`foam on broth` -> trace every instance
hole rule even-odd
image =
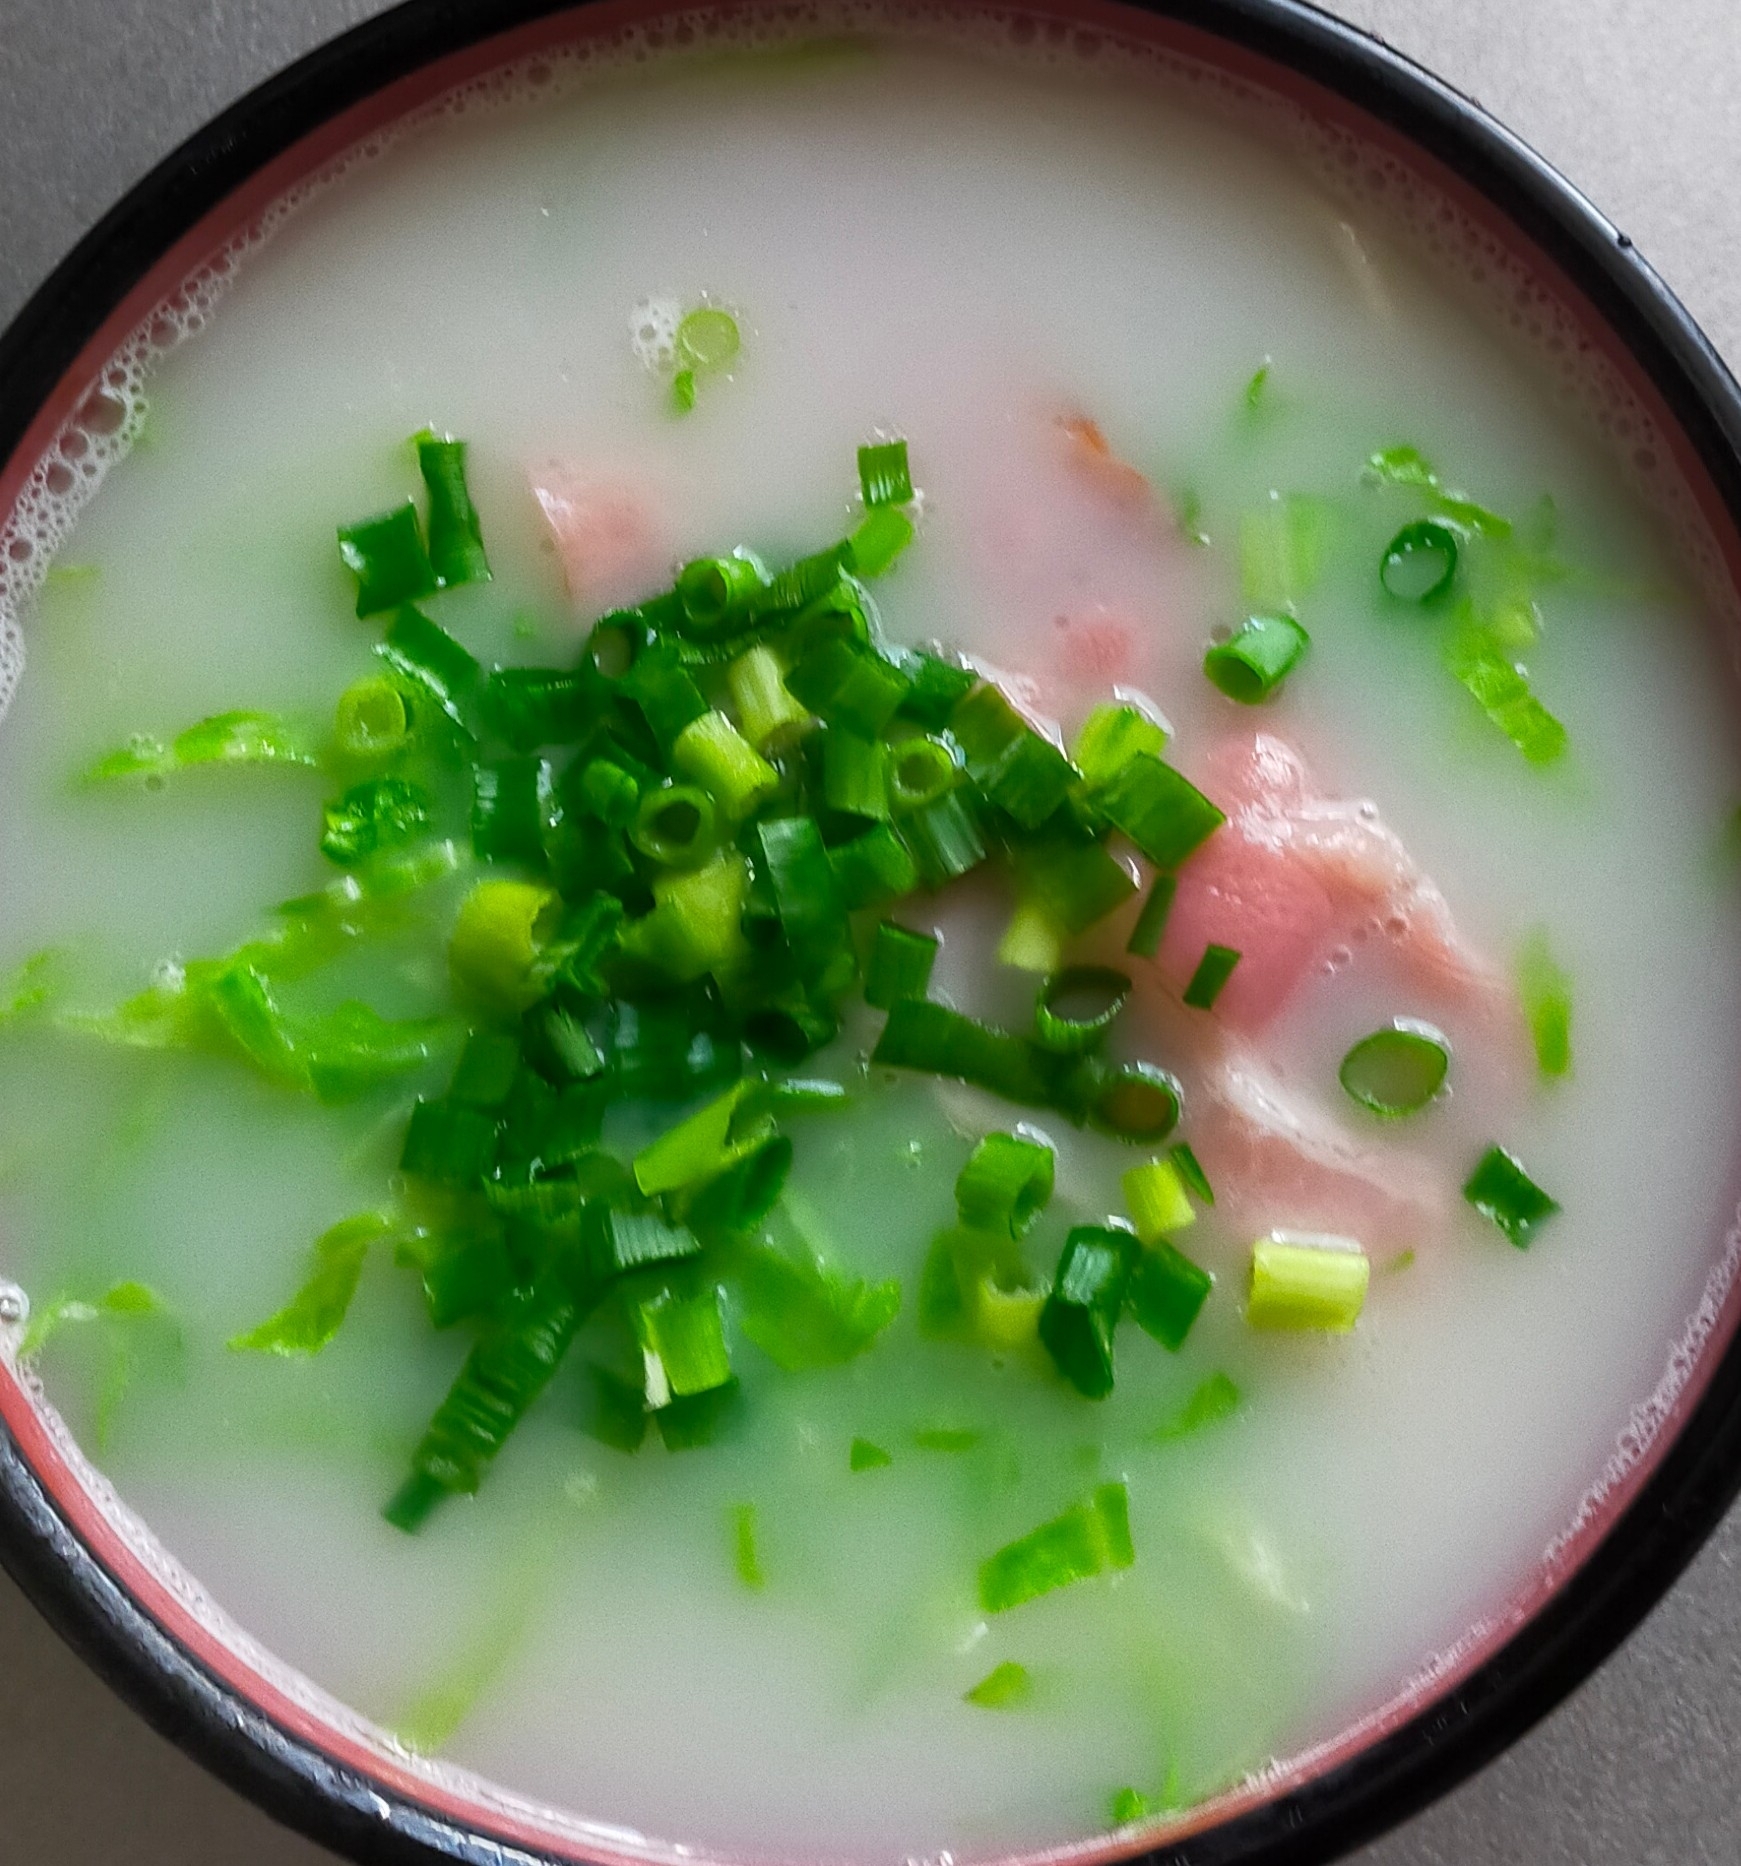
[[[578,638],[523,483],[526,463],[555,453],[641,472],[660,491],[675,559],[744,539],[778,557],[841,529],[853,445],[877,427],[907,434],[928,507],[922,540],[880,595],[892,633],[943,637],[1056,688],[1055,588],[1018,550],[1056,409],[1083,408],[1164,488],[1197,490],[1211,544],[1085,594],[1142,610],[1181,757],[1239,723],[1194,670],[1209,629],[1237,612],[1234,522],[1273,489],[1324,495],[1340,514],[1329,576],[1306,610],[1314,658],[1274,714],[1336,794],[1372,795],[1477,942],[1501,956],[1541,923],[1578,984],[1577,1077],[1550,1095],[1514,1084],[1461,1045],[1458,1093],[1396,1142],[1458,1161],[1502,1136],[1567,1207],[1531,1254],[1514,1253],[1472,1219],[1408,1272],[1379,1279],[1358,1336],[1330,1344],[1248,1336],[1235,1304],[1242,1237],[1194,1234],[1221,1287],[1177,1361],[1132,1336],[1104,1408],[914,1338],[910,1286],[967,1145],[929,1090],[891,1088],[855,1128],[801,1131],[796,1182],[860,1273],[904,1277],[910,1310],[878,1352],[835,1375],[789,1380],[743,1356],[758,1425],[736,1446],[627,1460],[580,1435],[560,1383],[502,1458],[483,1495],[407,1542],[376,1514],[460,1350],[425,1327],[412,1278],[374,1264],[344,1334],[306,1368],[224,1355],[222,1340],[283,1301],[315,1232],[379,1196],[398,1144],[208,1062],[110,1056],[20,1029],[0,1062],[7,1271],[38,1297],[143,1277],[176,1305],[185,1359],[131,1390],[99,1459],[126,1499],[237,1621],[321,1685],[391,1727],[457,1725],[442,1753],[527,1794],[669,1840],[758,1854],[979,1852],[1093,1832],[1120,1784],[1201,1796],[1343,1727],[1507,1600],[1573,1515],[1701,1300],[1729,1162],[1736,896],[1715,849],[1736,779],[1718,651],[1623,482],[1557,414],[1527,350],[1503,340],[1277,148],[1111,73],[837,45],[826,53],[652,68],[534,106],[448,117],[384,148],[238,267],[198,344],[161,347],[145,407],[136,375],[110,385],[129,456],[78,520],[26,622],[32,662],[0,736],[0,864],[0,954],[74,940],[82,988],[98,1002],[136,987],[163,956],[223,950],[256,928],[263,904],[318,884],[316,780],[267,771],[123,797],[70,793],[65,778],[118,740],[240,704],[320,711],[364,663],[374,630],[352,620],[330,528],[401,494],[400,437],[429,422],[467,436],[498,582],[445,600],[441,617],[483,658],[547,659]],[[1371,448],[1407,438],[1504,511],[1556,498],[1563,556],[1592,574],[1549,592],[1535,675],[1574,736],[1564,772],[1529,771],[1373,594],[1372,566],[1396,514],[1355,479]],[[971,1601],[976,1561],[1110,1474],[1129,1481],[1138,1565],[986,1624]],[[707,292],[741,310],[743,365],[675,423],[631,342],[638,301]],[[1328,1084],[1349,1038],[1409,1006],[1383,965],[1362,960],[1302,997],[1269,1041],[1300,1079]],[[1146,1438],[1216,1368],[1245,1389],[1243,1414],[1211,1435],[1161,1447]],[[48,1364],[49,1393],[90,1438],[103,1372],[74,1338]],[[1005,1657],[1028,1664],[1041,1689],[1019,1716],[977,1711],[960,1694]],[[731,1577],[726,1512],[757,1502],[770,1588],[747,1596]],[[381,1010],[416,1002],[410,956],[389,952],[363,979]],[[986,929],[965,914],[948,928],[954,988],[973,992]],[[845,1466],[854,1434],[898,1448],[875,1489]],[[916,1428],[977,1429],[972,1453],[920,1451]],[[1271,411],[1246,421],[1239,387],[1269,357]]]

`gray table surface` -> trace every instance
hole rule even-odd
[[[1336,11],[1387,38],[1483,102],[1559,166],[1630,233],[1730,358],[1741,356],[1741,10],[1727,0],[1344,0]],[[1358,1857],[1361,1866],[1731,1866],[1741,1859],[1741,1644],[1741,1512],[1736,1513],[1635,1638],[1567,1706],[1476,1780]],[[371,0],[0,0],[0,324],[71,243],[127,186],[210,114],[288,60],[373,11]],[[315,1866],[329,1855],[271,1824],[149,1732],[68,1655],[9,1584],[0,1578],[0,1857],[39,1866]]]

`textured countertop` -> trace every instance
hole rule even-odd
[[[1727,0],[1344,0],[1334,10],[1387,38],[1484,103],[1578,183],[1637,242],[1729,357],[1741,356],[1741,13]],[[1359,1856],[1359,1866],[1734,1866],[1741,1857],[1741,1646],[1741,1513],[1735,1514],[1641,1631],[1575,1698],[1482,1776]],[[7,320],[66,249],[138,176],[221,106],[316,43],[377,9],[366,0],[0,0],[0,324]],[[327,1854],[277,1828],[150,1733],[67,1654],[3,1577],[0,1584],[0,1856],[44,1866],[316,1866]]]

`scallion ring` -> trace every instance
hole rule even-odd
[[[1181,1112],[1182,1092],[1176,1078],[1153,1064],[1139,1062],[1119,1065],[1105,1071],[1096,1082],[1087,1112],[1092,1125],[1131,1143],[1154,1143],[1164,1138],[1176,1125]]]
[[[642,799],[629,834],[634,845],[654,862],[666,867],[693,867],[704,861],[718,844],[718,810],[712,798],[699,787],[676,785],[653,791]]]
[[[1395,1119],[1420,1111],[1442,1091],[1450,1061],[1449,1046],[1443,1034],[1427,1024],[1399,1018],[1394,1023],[1363,1038],[1348,1051],[1339,1070],[1340,1083],[1351,1098],[1381,1118]]]
[[[953,754],[939,739],[916,735],[891,747],[887,784],[891,808],[898,815],[909,814],[938,802],[957,782],[958,768]]]
[[[761,566],[746,553],[720,557],[696,559],[684,566],[677,579],[676,590],[685,620],[692,631],[703,635],[720,632],[734,618],[745,615],[751,598],[769,581]]]
[[[1069,967],[1047,978],[1039,991],[1035,1011],[1036,1037],[1045,1048],[1059,1054],[1080,1055],[1098,1047],[1125,1004],[1131,991],[1131,977],[1113,968],[1094,964]]]
[[[1405,525],[1390,541],[1380,562],[1380,581],[1387,594],[1400,600],[1420,605],[1431,604],[1450,590],[1458,569],[1459,545],[1457,533],[1449,526],[1435,519],[1425,519]]]

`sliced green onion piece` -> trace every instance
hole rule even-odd
[[[401,1153],[400,1170],[438,1183],[462,1185],[480,1180],[494,1163],[497,1145],[496,1121],[480,1110],[445,1100],[419,1100],[413,1107]]]
[[[1211,942],[1207,947],[1182,995],[1182,1001],[1187,1007],[1210,1010],[1239,962],[1241,955],[1237,950]]]
[[[1137,889],[1128,868],[1100,841],[1083,841],[1072,835],[1048,832],[1015,847],[1011,855],[1024,886],[1037,905],[1067,933],[1082,933],[1122,905]]]
[[[356,614],[362,619],[418,600],[436,591],[438,584],[424,542],[415,505],[409,500],[392,510],[349,526],[340,527],[337,534],[341,560],[357,579]]]
[[[997,1614],[1071,1583],[1132,1566],[1135,1555],[1130,1533],[1127,1489],[1122,1482],[1100,1485],[1089,1498],[997,1551],[980,1566],[979,1599],[984,1611]]]
[[[976,1277],[968,1294],[967,1317],[972,1337],[995,1353],[1009,1353],[1036,1343],[1047,1291],[1022,1284],[1010,1287],[997,1270],[986,1270]]]
[[[710,971],[718,975],[731,971],[748,953],[741,923],[748,879],[744,860],[734,849],[722,850],[696,868],[667,870],[654,879],[655,911],[624,928],[620,942],[624,949],[650,960],[687,983]]]
[[[633,823],[642,792],[637,778],[611,759],[601,756],[588,760],[582,769],[578,782],[579,801],[588,812],[613,829],[625,830]]]
[[[792,733],[809,719],[808,710],[793,697],[784,684],[782,664],[770,648],[757,643],[731,662],[726,671],[727,683],[745,736],[760,750],[778,736]]]
[[[1059,749],[1032,728],[996,687],[987,683],[974,690],[954,709],[949,728],[966,755],[968,771],[988,797],[1026,829],[1038,828],[1062,802],[1077,774]]]
[[[1104,816],[1119,829],[1161,870],[1174,869],[1226,820],[1223,812],[1179,773],[1150,754],[1137,752],[1124,761],[1111,780],[1096,793],[1096,804]]]
[[[1045,1106],[1051,1103],[1053,1085],[1040,1052],[1022,1039],[976,1021],[951,1008],[920,999],[902,999],[892,1006],[871,1058],[873,1063],[962,1079],[1024,1105]]]
[[[863,502],[869,508],[910,503],[914,496],[908,461],[908,444],[903,438],[888,442],[860,446],[857,455],[859,477]]]
[[[849,536],[846,545],[852,570],[862,579],[873,580],[887,573],[915,536],[914,523],[904,512],[894,507],[881,507],[870,511]]]
[[[722,1169],[734,1117],[752,1085],[744,1080],[652,1141],[635,1156],[633,1171],[641,1193],[652,1196],[702,1181]]]
[[[1493,1222],[1519,1250],[1527,1248],[1540,1224],[1561,1209],[1558,1203],[1532,1180],[1515,1156],[1495,1144],[1487,1150],[1463,1188],[1463,1196],[1476,1210]]]
[[[914,737],[898,742],[889,749],[887,772],[887,793],[891,807],[897,815],[906,815],[938,802],[953,788],[960,776],[960,770],[950,749],[938,739],[931,737]]]
[[[456,1066],[448,1093],[451,1100],[474,1108],[497,1109],[506,1101],[520,1064],[520,1046],[516,1038],[504,1032],[482,1029],[469,1034]]]
[[[1545,930],[1537,929],[1527,938],[1518,960],[1517,973],[1520,995],[1531,1033],[1540,1074],[1549,1080],[1566,1076],[1571,1070],[1571,980],[1551,954]]]
[[[1167,743],[1167,731],[1162,725],[1128,703],[1097,706],[1084,721],[1071,748],[1071,759],[1091,790],[1109,782],[1132,756],[1140,752],[1159,758]]]
[[[842,903],[848,910],[884,907],[916,890],[919,882],[918,868],[907,846],[889,826],[881,823],[863,835],[827,851]]]
[[[469,494],[466,477],[466,442],[425,432],[416,437],[419,468],[426,487],[428,502],[428,556],[438,587],[445,588],[491,580],[491,571],[483,541],[479,516]]]
[[[1158,951],[1170,913],[1177,887],[1177,877],[1169,874],[1160,874],[1155,878],[1134,923],[1125,949],[1134,956],[1153,959]]]
[[[1298,598],[1318,583],[1329,541],[1334,510],[1327,501],[1307,495],[1272,493],[1260,508],[1240,515],[1238,534],[1242,593],[1246,602],[1257,609],[1291,611]]]
[[[978,678],[972,671],[924,651],[916,651],[908,657],[906,668],[912,684],[899,709],[899,716],[933,732],[943,728],[959,703],[974,687]]]
[[[890,922],[880,923],[876,930],[865,977],[864,996],[872,1007],[887,1010],[902,998],[924,998],[940,944],[938,937],[919,933]]]
[[[741,1503],[730,1506],[728,1516],[732,1545],[734,1570],[741,1585],[752,1591],[762,1591],[766,1585],[766,1577],[760,1559],[757,1530],[758,1512],[754,1503]]]
[[[380,677],[370,677],[353,684],[340,696],[335,715],[335,738],[342,755],[359,760],[387,759],[405,746],[410,734],[410,718],[403,694],[391,681]]]
[[[635,1302],[630,1315],[643,1356],[648,1406],[655,1411],[674,1400],[719,1388],[734,1378],[724,1334],[721,1290],[712,1284],[685,1291],[669,1285]]]
[[[812,1253],[797,1258],[761,1245],[745,1252],[738,1272],[743,1333],[783,1370],[794,1373],[841,1365],[866,1352],[894,1320],[901,1303],[901,1287],[894,1278],[872,1284],[839,1270]]]
[[[1018,903],[996,949],[998,963],[1043,977],[1059,970],[1067,936],[1046,907],[1035,901],[1024,899]]]
[[[1115,1375],[1113,1339],[1139,1245],[1131,1233],[1087,1224],[1073,1228],[1068,1234],[1050,1293],[1041,1312],[1038,1335],[1061,1372],[1084,1396],[1100,1400],[1112,1391]]]
[[[676,351],[681,366],[699,372],[722,370],[735,359],[741,348],[741,334],[736,320],[725,310],[712,306],[702,306],[688,312],[679,323],[676,333]]]
[[[1147,1435],[1155,1443],[1169,1443],[1188,1437],[1235,1413],[1243,1400],[1238,1386],[1224,1373],[1216,1372],[1203,1380],[1193,1391],[1178,1412]]]
[[[849,1470],[855,1473],[887,1467],[893,1463],[892,1455],[880,1445],[862,1437],[853,1437],[849,1449]]]
[[[843,814],[885,821],[889,815],[888,778],[888,749],[882,740],[868,738],[840,727],[830,729],[823,740],[823,794],[828,807]]]
[[[964,1693],[964,1701],[987,1709],[1012,1709],[1028,1702],[1033,1694],[1032,1680],[1026,1668],[1017,1662],[1005,1661],[997,1666],[978,1683]]]
[[[1420,605],[1430,604],[1448,593],[1457,575],[1459,552],[1458,536],[1450,526],[1433,519],[1417,520],[1399,529],[1386,548],[1380,563],[1380,583],[1392,598]]]
[[[386,1507],[387,1519],[402,1530],[416,1530],[443,1495],[475,1493],[489,1464],[553,1375],[568,1349],[581,1319],[581,1307],[561,1279],[552,1278],[537,1284],[521,1306],[477,1342],[414,1454],[412,1476]]]
[[[675,371],[672,387],[674,404],[678,413],[689,413],[695,405],[697,392],[696,373],[693,368],[685,367]]]
[[[1140,1251],[1132,1271],[1127,1296],[1129,1311],[1145,1332],[1173,1353],[1181,1347],[1209,1295],[1214,1280],[1208,1272],[1163,1239]]]
[[[741,550],[725,557],[696,559],[683,566],[675,586],[684,619],[696,634],[709,635],[722,632],[733,619],[746,616],[752,599],[769,581],[766,571],[750,553]]]
[[[1398,1118],[1420,1111],[1442,1091],[1450,1062],[1449,1045],[1443,1034],[1428,1024],[1401,1018],[1357,1042],[1345,1055],[1339,1071],[1340,1084],[1351,1098],[1382,1118]]]
[[[473,733],[471,703],[483,677],[479,663],[449,634],[415,608],[404,605],[395,611],[376,653],[464,734]]]
[[[1019,1239],[1025,1234],[1051,1198],[1054,1184],[1055,1157],[1051,1146],[1021,1135],[993,1131],[979,1140],[958,1176],[954,1192],[962,1225]]]
[[[1190,1192],[1203,1204],[1213,1207],[1216,1201],[1212,1185],[1195,1154],[1188,1144],[1179,1141],[1168,1150],[1169,1161],[1176,1167]]]
[[[1454,638],[1445,650],[1448,669],[1478,703],[1491,722],[1505,734],[1530,763],[1540,765],[1556,762],[1568,750],[1569,738],[1563,723],[1534,695],[1528,679],[1506,646],[1488,631],[1478,630]]]
[[[811,650],[786,675],[786,687],[799,701],[833,725],[841,725],[867,736],[879,735],[892,719],[911,685],[905,674],[873,649],[852,641],[832,639]]]
[[[645,1440],[648,1423],[648,1414],[642,1389],[596,1363],[588,1363],[587,1370],[590,1403],[580,1428],[597,1441],[622,1452],[633,1454]]]
[[[544,832],[551,808],[551,773],[548,761],[532,756],[518,756],[482,762],[473,767],[472,846],[478,858],[494,861],[518,861],[540,866],[544,858]]]
[[[381,778],[364,781],[324,807],[320,848],[328,859],[341,866],[351,867],[385,847],[395,847],[416,838],[429,825],[434,801],[424,787],[399,778]]]
[[[690,722],[677,736],[672,747],[672,760],[678,771],[708,790],[729,820],[741,820],[779,784],[779,774],[739,733],[722,712],[708,711]]]
[[[1159,1141],[1172,1131],[1180,1115],[1182,1094],[1177,1080],[1167,1072],[1147,1062],[1125,1063],[1105,1071],[1096,1083],[1088,1106],[1088,1117],[1094,1125],[1119,1138],[1136,1143]]]
[[[1353,1330],[1363,1307],[1370,1279],[1370,1261],[1354,1240],[1323,1235],[1277,1232],[1253,1246],[1247,1309],[1247,1323],[1259,1329],[1345,1333]]]
[[[1113,1792],[1109,1804],[1111,1821],[1114,1827],[1123,1827],[1145,1819],[1157,1809],[1148,1796],[1132,1787],[1125,1786]]]
[[[235,711],[203,719],[176,736],[168,745],[148,734],[136,734],[126,745],[100,759],[81,776],[84,783],[98,783],[137,777],[156,780],[176,770],[206,765],[283,764],[312,768],[318,762],[312,737],[305,728],[271,714],[249,711]]]
[[[507,880],[490,880],[478,883],[462,903],[449,942],[449,965],[457,981],[479,996],[505,1008],[522,1010],[535,1001],[543,989],[535,971],[539,954],[558,923],[561,901],[555,890],[539,884]]]
[[[1153,1245],[1172,1232],[1188,1227],[1196,1221],[1196,1213],[1186,1194],[1184,1176],[1174,1159],[1152,1161],[1127,1170],[1121,1180],[1126,1206],[1139,1238],[1146,1245]]]
[[[1271,699],[1309,645],[1309,635],[1296,621],[1284,616],[1255,616],[1248,619],[1228,641],[1212,646],[1205,654],[1203,665],[1206,676],[1226,697],[1243,704],[1255,704]]]
[[[1080,1055],[1098,1047],[1127,1002],[1131,989],[1131,979],[1124,973],[1103,965],[1072,966],[1046,979],[1039,992],[1035,1012],[1036,1032],[1039,1042],[1050,1051],[1066,1055]]]
[[[759,870],[771,889],[783,931],[801,970],[811,979],[820,974],[837,955],[849,951],[850,929],[817,824],[810,817],[784,817],[758,823],[752,832]]]
[[[515,751],[525,753],[548,745],[569,744],[580,737],[590,722],[594,703],[581,676],[564,670],[539,667],[498,667],[488,675],[478,697],[478,712],[485,723]]]
[[[901,832],[911,856],[920,882],[928,889],[940,888],[974,869],[987,858],[987,850],[974,814],[959,792],[952,791],[904,818]]]
[[[685,727],[710,709],[688,670],[679,662],[669,644],[657,642],[640,653],[619,680],[619,687],[636,703],[659,745],[668,750]]]
[[[794,1155],[793,1142],[784,1135],[771,1134],[733,1144],[733,1162],[689,1199],[686,1208],[690,1222],[711,1239],[722,1235],[735,1238],[750,1235],[764,1223],[783,1193]]]
[[[631,1212],[615,1208],[595,1206],[589,1217],[587,1244],[590,1267],[601,1282],[634,1270],[675,1263],[698,1255],[703,1247],[689,1228],[668,1223],[655,1212]]]
[[[634,845],[651,860],[667,867],[694,867],[707,859],[719,845],[718,812],[714,799],[705,791],[693,786],[673,785],[650,793],[642,799],[629,834]]]

